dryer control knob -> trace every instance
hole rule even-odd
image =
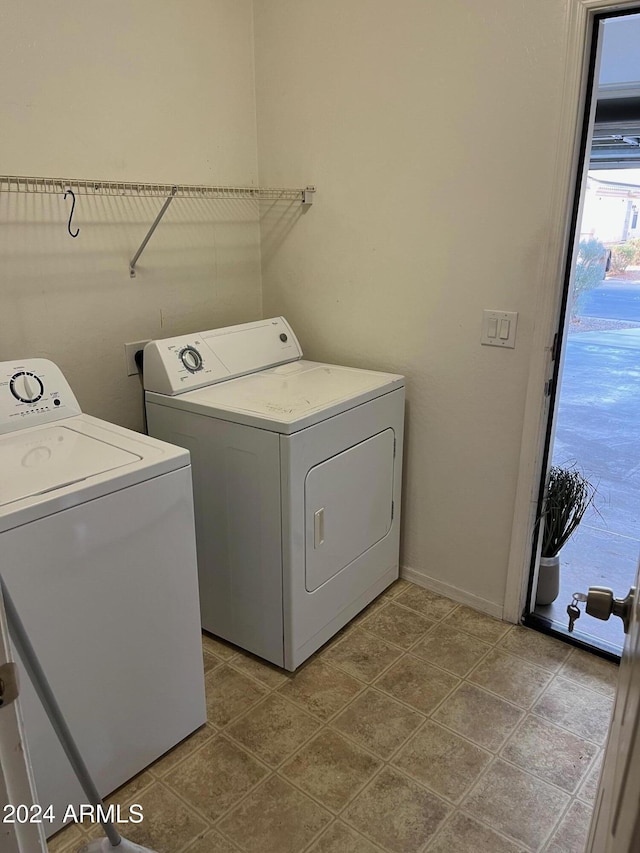
[[[28,403],[34,403],[41,399],[44,393],[44,387],[40,378],[33,373],[24,371],[15,374],[10,381],[10,390],[14,397],[21,402]]]
[[[202,355],[193,347],[189,346],[181,350],[179,357],[183,365],[189,372],[194,373],[202,369],[203,365]]]

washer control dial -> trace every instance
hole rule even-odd
[[[10,381],[10,388],[11,392],[16,399],[21,402],[33,404],[40,400],[44,393],[44,387],[42,382],[38,376],[31,372],[26,371],[22,371],[13,375]]]
[[[202,369],[203,365],[203,360],[201,355],[198,350],[191,346],[187,346],[180,351],[179,356],[181,362],[186,369],[191,373],[195,373]]]

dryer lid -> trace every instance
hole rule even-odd
[[[0,469],[3,473],[0,489],[0,507],[27,498],[37,496],[138,461],[143,457],[77,431],[67,426],[57,426],[38,429],[27,429],[0,437]]]
[[[304,420],[307,426],[309,417],[316,414],[319,420],[341,403],[352,404],[368,392],[382,393],[386,386],[397,387],[404,382],[400,376],[384,373],[337,366],[301,360],[266,370],[223,383],[198,390],[188,396],[188,402],[230,412],[245,413],[259,419],[288,424]]]

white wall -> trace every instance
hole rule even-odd
[[[406,373],[408,406],[402,562],[438,588],[499,614],[503,603],[538,283],[548,236],[566,31],[565,0],[504,0],[429,2],[422,0],[255,0],[256,78],[260,180],[264,185],[317,183],[316,205],[302,217],[266,216],[263,223],[263,294],[265,315],[284,314],[292,323],[309,358]],[[519,311],[518,337],[515,351],[480,346],[482,308]]]
[[[308,357],[405,373],[408,381],[407,444],[402,561],[434,585],[498,614],[502,607],[538,286],[548,234],[569,0],[451,0],[441,3],[410,0],[253,0],[235,0],[137,0],[131,3],[32,0],[30,4],[4,4],[0,13],[4,44],[0,57],[0,173],[148,181],[257,184],[256,101],[260,183],[265,186],[318,184],[316,204],[305,213],[298,204],[266,207],[260,236],[252,203],[175,201],[141,259],[137,280],[129,280],[128,263],[160,205],[156,200],[79,199],[76,220],[81,235],[74,241],[66,234],[67,205],[60,196],[0,196],[0,359],[41,355],[58,361],[75,388],[85,411],[139,428],[142,399],[138,379],[124,376],[123,343],[283,313],[292,321]],[[517,310],[520,318],[515,351],[479,346],[482,308]]]
[[[3,46],[0,56],[0,173],[129,181],[253,185],[257,182],[252,16],[251,0],[138,0],[126,3],[109,0],[65,0],[61,3],[33,0],[28,3],[3,3],[0,12]],[[138,377],[126,378],[123,343],[255,319],[261,316],[259,230],[254,202],[175,200],[141,258],[137,279],[129,279],[128,261],[139,246],[160,207],[161,199],[78,198],[75,217],[79,238],[71,240],[66,229],[69,204],[60,196],[0,195],[0,360],[31,356],[50,357],[61,365],[86,412],[139,429],[143,406]]]

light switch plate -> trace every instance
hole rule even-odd
[[[510,348],[514,348],[516,333],[518,312],[513,312],[497,311],[484,309],[483,314],[481,345],[496,346]]]

